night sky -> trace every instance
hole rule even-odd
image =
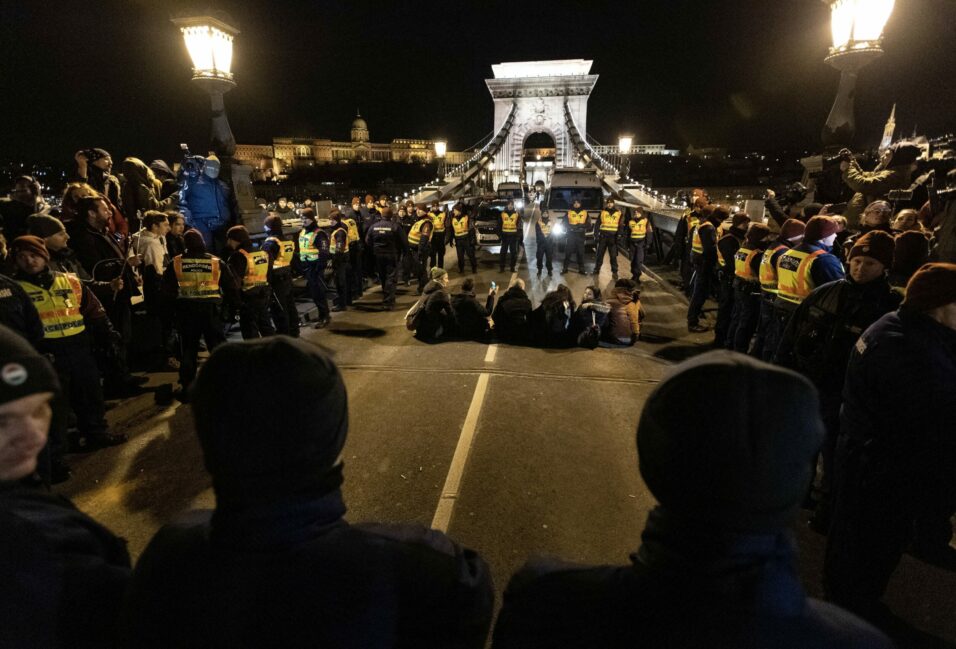
[[[637,142],[728,147],[735,149],[815,148],[835,92],[839,73],[822,62],[830,41],[829,10],[820,0],[670,0],[510,2],[313,0],[309,2],[220,0],[214,7],[229,11],[240,27],[233,67],[239,87],[225,98],[238,142],[268,144],[273,136],[314,136],[345,140],[357,106],[368,121],[373,142],[386,142],[395,137],[445,137],[454,151],[472,144],[492,129],[492,103],[484,83],[494,62],[578,58],[592,59],[599,80],[589,103],[589,134],[611,144],[623,130],[636,134]],[[62,161],[82,147],[101,146],[117,157],[176,158],[180,141],[204,152],[208,142],[208,98],[189,83],[190,64],[180,33],[168,19],[173,12],[198,5],[181,1],[100,0],[43,2],[4,0],[0,14],[3,47],[0,156]],[[893,101],[898,102],[897,123],[902,130],[941,134],[956,127],[956,0],[899,0],[886,30],[885,56],[862,71],[857,100],[858,144],[876,144]]]

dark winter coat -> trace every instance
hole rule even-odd
[[[603,301],[597,302],[583,302],[575,311],[572,317],[571,328],[571,333],[578,345],[593,349],[603,339],[609,323],[610,305]]]
[[[489,295],[484,306],[476,298],[474,292],[463,292],[451,296],[451,304],[455,315],[456,325],[456,333],[459,337],[471,340],[476,340],[484,338],[489,330],[488,318],[494,303],[494,295]]]
[[[35,347],[44,336],[44,329],[37,310],[29,297],[19,283],[5,275],[0,274],[0,323],[18,333]]]
[[[830,604],[807,598],[797,578],[794,542],[789,532],[762,536],[731,536],[709,528],[695,533],[671,529],[657,509],[649,517],[640,550],[631,557],[631,566],[586,567],[546,559],[530,561],[510,580],[495,630],[494,649],[608,648],[641,647],[668,649],[890,649],[890,641],[864,622]]]
[[[423,302],[421,311],[416,322],[416,336],[425,339],[433,339],[441,337],[448,337],[455,327],[455,315],[448,292],[441,283],[432,280],[424,287],[422,298]]]
[[[499,298],[492,315],[495,326],[496,335],[501,341],[520,344],[528,342],[530,338],[529,318],[532,311],[532,304],[525,291],[517,286],[512,286]]]
[[[921,494],[941,494],[949,499],[956,498],[956,437],[954,433],[953,415],[956,411],[956,332],[923,314],[908,312],[905,307],[896,312],[886,314],[864,332],[854,347],[848,363],[841,414],[841,436],[850,439],[854,446],[864,448],[869,475],[885,484],[911,487]]]
[[[98,282],[107,281],[118,276],[122,277],[124,286],[117,296],[121,300],[140,294],[132,268],[125,264],[126,254],[125,246],[119,243],[108,231],[96,231],[88,225],[87,221],[78,219],[70,222],[66,227],[70,237],[69,246],[76,254],[76,258],[92,278]],[[104,305],[113,304],[113,291],[107,287],[103,288],[102,284],[94,284],[93,288],[97,296]]]
[[[576,307],[573,299],[569,299],[570,296],[558,291],[553,291],[545,295],[538,307],[533,310],[530,316],[530,322],[532,337],[535,343],[541,345],[549,347],[572,347],[576,342],[571,333],[571,319]]]
[[[130,573],[130,562],[124,541],[75,508],[68,500],[39,490],[0,482],[0,608],[3,612],[3,621],[0,625],[0,647],[109,647]]]
[[[483,648],[491,618],[494,594],[489,570],[478,554],[456,545],[442,533],[416,526],[352,525],[344,521],[345,506],[338,491],[315,500],[271,506],[268,510],[227,512],[194,511],[161,529],[138,561],[125,611],[123,629],[127,647],[325,647],[365,649],[386,648]]]
[[[799,371],[807,376],[818,389],[825,403],[831,395],[839,402],[850,354],[858,338],[868,327],[885,314],[898,308],[901,296],[892,290],[884,277],[862,285],[848,278],[819,286],[804,300],[791,317],[776,352],[774,363]]]

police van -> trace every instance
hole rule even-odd
[[[525,194],[521,184],[517,182],[502,182],[497,187],[497,198],[506,201],[510,200],[514,202],[515,208],[519,210],[523,209],[525,205]]]
[[[567,212],[573,208],[574,201],[580,201],[581,209],[587,210],[589,218],[589,226],[585,236],[585,246],[594,246],[593,224],[595,219],[599,219],[603,207],[604,197],[601,181],[594,170],[570,168],[559,168],[553,172],[550,185],[546,190],[541,206],[542,215],[547,214],[554,226],[553,233],[559,249],[563,250],[567,233]]]

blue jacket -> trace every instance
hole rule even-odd
[[[827,253],[814,259],[809,272],[816,288],[830,282],[845,278],[845,272],[843,266],[838,257],[832,254],[832,248],[815,243],[813,244],[803,243],[794,249],[803,252],[815,252],[819,250],[823,250]]]
[[[790,532],[755,536],[729,535],[713,529],[703,529],[695,536],[669,529],[659,509],[650,513],[641,549],[631,557],[631,565],[591,567],[546,560],[529,561],[510,581],[494,633],[494,649],[541,649],[575,647],[643,647],[685,649],[890,649],[893,645],[885,636],[862,620],[830,604],[807,598],[797,578],[794,545]]]
[[[179,206],[189,224],[195,219],[227,223],[232,221],[229,203],[230,190],[224,182],[218,179],[212,179],[201,173],[197,178],[185,178],[180,194]]]

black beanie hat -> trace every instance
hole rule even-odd
[[[651,394],[642,412],[637,433],[639,465],[644,480],[665,511],[718,529],[741,533],[770,533],[790,525],[812,477],[812,463],[824,437],[816,388],[801,375],[731,351],[713,351],[680,364]],[[695,408],[687,409],[687,394],[696,396]]]
[[[205,242],[201,233],[192,227],[183,234],[183,240],[185,251],[191,254],[206,254],[206,249]]]
[[[219,345],[201,370],[190,392],[197,433],[203,449],[206,467],[211,475],[219,509],[263,505],[291,499],[317,497],[337,489],[341,483],[341,465],[337,461],[347,435],[348,415],[346,391],[340,372],[331,360],[315,346],[283,335],[262,339]]]
[[[47,214],[37,213],[29,216],[26,221],[27,233],[44,239],[65,231],[65,227],[59,219],[53,216]]]
[[[59,392],[60,388],[57,375],[48,360],[42,356],[20,335],[6,326],[0,325],[0,404],[5,404],[33,394],[45,392]]]

